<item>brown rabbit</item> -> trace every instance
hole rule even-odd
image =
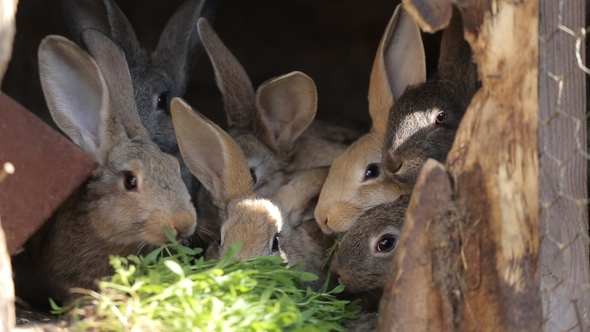
[[[55,122],[76,144],[95,159],[99,165],[87,182],[77,190],[43,227],[25,244],[23,252],[12,258],[16,295],[38,308],[48,308],[50,298],[65,306],[77,296],[68,291],[73,287],[97,290],[96,280],[113,272],[109,264],[109,255],[146,254],[151,247],[168,242],[163,228],[168,227],[178,239],[185,239],[193,233],[196,225],[196,214],[186,187],[182,181],[178,161],[172,156],[161,152],[157,145],[151,141],[137,114],[129,72],[123,53],[112,40],[96,30],[86,30],[81,36],[92,57],[69,40],[58,36],[45,37],[39,48],[39,63],[42,86],[49,109]]]
[[[331,270],[340,284],[345,285],[345,292],[353,294],[362,294],[365,300],[370,302],[369,307],[376,309],[378,305],[385,283],[385,278],[394,259],[395,249],[400,236],[410,198],[409,196],[401,196],[398,200],[372,208],[363,214],[358,221],[342,238],[338,244],[338,249],[331,263]]]
[[[461,119],[472,97],[479,87],[476,66],[473,62],[470,46],[464,39],[460,13],[454,8],[452,20],[442,36],[438,68],[439,80],[426,81],[424,76],[420,82],[405,80],[403,76],[388,76],[392,86],[390,93],[395,102],[389,115],[383,150],[383,166],[386,174],[396,184],[408,190],[412,189],[423,163],[430,157],[444,163],[451,148]],[[413,59],[404,58],[399,60],[399,65],[413,71],[417,65],[420,69],[425,65]],[[421,41],[410,38],[408,48],[422,47]]]
[[[324,232],[328,233],[345,231],[352,227],[362,213],[378,205],[394,201],[404,193],[404,189],[391,182],[385,175],[382,168],[382,146],[389,112],[394,102],[390,91],[395,88],[394,84],[398,81],[420,83],[426,76],[426,69],[419,27],[400,4],[394,12],[380,42],[372,69],[368,97],[372,126],[370,132],[351,145],[343,154],[336,158],[330,168],[330,172],[322,189],[315,212],[315,218]],[[416,43],[415,47],[407,47],[413,43]]]
[[[206,250],[206,258],[220,258],[230,246],[238,242],[244,245],[234,258],[242,259],[266,255],[280,255],[292,264],[301,262],[303,270],[320,274],[324,251],[331,245],[312,218],[313,203],[327,174],[327,168],[320,168],[298,173],[297,177],[278,191],[272,199],[263,198],[252,192],[252,180],[249,174],[249,167],[242,151],[228,134],[212,122],[193,111],[190,106],[176,97],[171,104],[172,117],[181,153],[189,168],[209,192],[217,211],[206,220],[220,228],[220,237]],[[302,222],[307,217],[308,221]]]
[[[291,174],[297,171],[322,166],[329,166],[335,158],[347,148],[349,142],[356,140],[361,133],[333,125],[323,124],[313,121],[316,114],[317,104],[316,86],[312,79],[300,72],[293,72],[270,80],[264,83],[255,91],[244,69],[233,55],[225,46],[205,19],[201,18],[198,22],[198,30],[201,40],[214,68],[217,84],[222,95],[229,126],[228,132],[244,152],[254,181],[254,191],[266,198],[291,179]]]

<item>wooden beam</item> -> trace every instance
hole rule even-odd
[[[0,223],[0,332],[11,332],[15,325],[14,289],[10,259],[7,248],[5,235]],[[9,63],[11,56],[14,37],[16,30],[15,25],[15,17],[18,0],[0,0],[0,86]],[[5,170],[0,168],[1,173],[5,175]],[[3,164],[0,164],[1,168],[4,168]]]
[[[15,18],[18,0],[0,0],[0,86],[12,54],[14,36],[16,32]]]

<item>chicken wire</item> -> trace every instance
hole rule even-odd
[[[587,30],[583,17],[584,5],[581,0],[540,0],[539,50],[539,101],[538,136],[540,187],[540,250],[541,292],[543,300],[543,321],[546,331],[590,331],[590,280],[588,247],[590,243],[588,234],[587,163],[590,157],[587,151],[586,75],[590,74],[590,70],[585,64],[585,50]]]

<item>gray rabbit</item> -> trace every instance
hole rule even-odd
[[[372,208],[361,215],[357,223],[348,231],[344,235],[338,244],[338,249],[331,263],[331,271],[340,284],[345,285],[345,291],[353,297],[359,296],[366,302],[362,305],[370,310],[377,310],[385,284],[385,279],[394,260],[394,256],[400,236],[410,198],[409,196],[401,196],[398,200]]]
[[[194,198],[198,189],[198,184],[183,162],[178,148],[169,110],[170,99],[184,95],[191,66],[204,51],[197,30],[196,21],[201,17],[206,17],[209,21],[213,20],[218,0],[187,0],[177,9],[164,28],[155,51],[151,53],[141,48],[133,28],[124,14],[113,0],[61,0],[63,14],[74,41],[83,48],[80,37],[83,30],[89,28],[99,30],[115,41],[123,51],[130,71],[134,92],[134,97],[142,124],[148,131],[151,139],[165,152],[173,155],[180,161],[183,180]]]
[[[182,182],[178,160],[162,151],[150,139],[148,132],[141,124],[133,97],[133,87],[123,52],[106,35],[92,29],[82,32],[81,40],[87,47],[89,55],[69,40],[59,36],[48,36],[41,43],[39,50],[40,77],[48,107],[55,122],[77,145],[96,160],[99,165],[88,181],[77,190],[24,246],[24,251],[12,259],[17,296],[36,307],[48,309],[49,298],[65,306],[77,296],[69,291],[74,287],[98,290],[96,280],[112,273],[108,255],[146,254],[151,248],[169,241],[164,231],[167,226],[180,241],[194,233],[196,225],[196,213],[186,187]]]
[[[389,84],[391,88],[388,92],[395,102],[390,110],[383,148],[383,163],[384,171],[393,182],[409,191],[412,189],[423,163],[430,157],[444,163],[452,145],[457,129],[470,100],[479,87],[476,66],[473,62],[469,44],[464,40],[462,22],[459,12],[455,9],[450,24],[442,36],[438,68],[439,79],[426,81],[424,55],[423,48],[419,33],[401,33],[397,38],[406,39],[402,44],[406,44],[407,52],[403,52],[401,56],[392,60],[396,68],[407,68],[402,75],[388,75]],[[402,14],[410,19],[405,9]]]

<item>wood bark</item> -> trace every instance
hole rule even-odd
[[[0,0],[0,86],[10,60],[12,52],[14,36],[16,32],[15,19],[16,11],[18,0]]]
[[[0,223],[0,332],[11,332],[15,325],[14,294],[14,287],[12,279],[12,274],[10,258],[7,248],[5,235]],[[13,43],[15,32],[15,19],[17,0],[0,0],[0,85],[11,57]]]
[[[568,0],[564,1],[541,0],[540,4],[539,49],[540,68],[539,85],[539,132],[538,137],[540,165],[540,186],[541,286],[543,298],[543,313],[546,331],[589,331],[590,303],[590,290],[584,287],[590,283],[588,240],[588,210],[581,200],[587,198],[586,177],[587,160],[581,152],[586,150],[586,122],[585,73],[577,66],[575,46],[577,38],[557,29],[559,24],[576,31],[584,26],[585,1]],[[586,58],[582,52],[581,59]]]
[[[403,230],[397,268],[390,277],[396,280],[414,279],[424,287],[430,285],[442,298],[438,301],[429,301],[421,311],[428,312],[442,306],[442,315],[417,314],[418,320],[429,322],[445,331],[540,331],[542,322],[539,259],[539,195],[537,142],[538,86],[538,1],[470,1],[403,0],[404,5],[424,30],[435,31],[448,23],[452,12],[447,6],[456,5],[462,14],[466,39],[471,45],[482,86],[473,99],[462,121],[444,169],[433,161],[423,167],[418,184],[414,190],[408,213],[409,227],[439,225],[433,234],[430,230],[420,233]],[[380,331],[411,331],[415,324],[413,315],[396,315],[414,299],[413,288],[391,280],[380,308]],[[426,243],[423,250],[429,258],[421,263],[403,258],[407,242]],[[450,176],[446,190],[440,178],[441,174]],[[440,193],[439,201],[431,201],[432,191]],[[416,269],[413,265],[431,265],[427,268]],[[447,248],[443,255],[440,251],[442,246]],[[416,274],[432,271],[427,276]],[[396,318],[395,326],[388,318]]]

